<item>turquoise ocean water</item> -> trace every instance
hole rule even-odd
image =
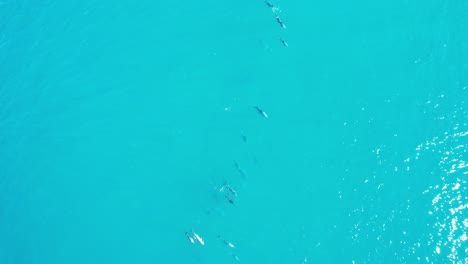
[[[287,29],[280,28],[273,11],[262,1],[114,1],[0,0],[0,264],[159,263],[468,263],[468,170],[466,166],[468,139],[468,2],[463,0],[329,1],[272,1]],[[206,245],[191,244],[184,233],[192,230],[202,237]],[[261,117],[254,106],[262,108],[270,118]],[[226,184],[236,191],[237,196],[222,186]],[[234,206],[226,200],[226,193],[234,200]],[[229,240],[235,248],[222,243]],[[279,37],[289,44],[283,47]]]

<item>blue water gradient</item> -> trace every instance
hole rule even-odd
[[[468,96],[468,5],[462,1],[285,1],[272,1],[287,29],[278,26],[274,12],[262,1],[115,1],[0,0],[0,246],[0,264],[161,263],[467,263],[468,198],[467,194]],[[203,238],[206,245],[192,244],[183,233],[193,230]],[[225,183],[235,189],[234,206],[227,201]],[[268,113],[268,120],[257,113],[256,105]],[[236,248],[227,247],[223,240],[232,242]],[[289,44],[283,47],[279,37]]]

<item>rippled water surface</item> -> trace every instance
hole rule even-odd
[[[296,1],[261,1],[111,1],[1,0],[0,13],[0,264],[118,263],[468,263],[468,197],[467,193],[468,99],[468,3],[464,1]]]

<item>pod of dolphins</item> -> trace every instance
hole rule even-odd
[[[237,195],[237,191],[234,190],[226,181],[223,186],[218,190],[221,192],[227,191],[228,193],[225,194],[226,201],[235,206],[234,199]],[[200,235],[192,230],[185,232],[185,236],[191,244],[195,244],[196,242],[204,247],[205,242]],[[279,13],[280,9],[269,2],[268,1],[264,1],[267,7],[271,9],[275,16],[276,22],[282,27],[280,28],[286,29],[286,26],[281,19],[278,13]],[[267,113],[262,109],[258,106],[254,107],[258,114],[262,116],[263,118],[268,119],[269,117]],[[235,245],[229,241],[221,238],[222,237],[218,236],[222,243],[231,248],[235,248]],[[241,176],[245,178],[246,174],[240,167],[238,163],[234,163],[235,167]],[[282,38],[278,37],[283,46],[288,47],[288,43]],[[243,142],[247,142],[247,137],[244,135],[242,135]],[[239,257],[233,254],[234,260],[239,261]]]

